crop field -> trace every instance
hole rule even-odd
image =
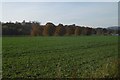
[[[118,58],[118,37],[116,36],[73,36],[67,37],[69,36],[59,37],[29,37],[25,36],[27,37],[3,37],[2,40],[2,69],[3,73],[2,74],[3,78],[97,78],[112,77],[116,77],[118,76],[117,72],[118,70],[117,66],[118,62],[117,56]]]

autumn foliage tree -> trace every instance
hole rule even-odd
[[[80,27],[76,27],[75,30],[75,34],[76,36],[81,34],[81,30]]]
[[[72,35],[74,35],[75,29],[75,25],[73,24],[74,25],[70,25],[66,26],[68,25],[64,26],[66,27],[66,34],[67,36]]]
[[[32,26],[31,35],[34,36],[42,36],[43,28],[44,27],[41,27],[38,23],[34,23]]]
[[[85,27],[81,27],[81,35],[85,35],[86,33]]]
[[[43,35],[46,36],[50,36],[54,35],[55,29],[55,25],[52,23],[48,22],[45,26],[44,28]]]
[[[34,24],[33,26],[32,24],[31,36],[37,36],[38,34],[38,27]]]
[[[62,25],[64,24],[59,24],[56,28],[55,32],[55,36],[63,36],[64,35],[66,31],[64,26]]]

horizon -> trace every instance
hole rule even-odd
[[[40,25],[44,25],[43,26],[47,24],[48,23],[52,23],[56,26],[60,25],[58,24],[63,24],[63,26],[68,25],[73,25],[81,27],[85,27],[94,28],[104,28],[117,27],[119,28],[120,26],[118,25],[119,26],[114,26],[102,27],[95,27],[82,25],[70,24],[65,24],[61,23],[55,24],[52,22],[46,22],[45,24],[41,24],[40,22],[34,21],[24,21],[27,23],[31,23],[36,22],[40,24]],[[19,21],[15,21],[11,22],[13,21],[3,22],[0,21],[2,23],[15,23],[13,24],[18,23],[22,24],[22,23],[24,20],[20,22]]]
[[[118,26],[118,6],[117,2],[83,2],[3,2],[2,5],[2,17],[3,15],[1,22],[18,22],[22,22],[23,20],[28,21],[36,21],[42,23],[40,24],[44,24],[48,22],[52,22],[53,24],[58,25],[59,23],[67,25],[76,24],[76,25],[89,26],[94,28],[98,27],[105,28],[112,26]]]

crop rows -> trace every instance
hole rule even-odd
[[[117,75],[117,69],[116,65],[112,66],[113,69],[110,69],[111,67],[117,59],[118,51],[118,41],[117,43],[118,38],[115,36],[91,36],[69,37],[65,36],[67,37],[3,37],[3,51],[2,49],[3,55],[2,53],[3,59],[3,78],[51,78],[84,78],[89,77],[87,78],[94,77],[116,77]]]

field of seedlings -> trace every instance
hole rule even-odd
[[[117,73],[117,66],[118,46],[118,37],[116,36],[73,36],[67,37],[69,36],[59,37],[29,37],[25,36],[27,37],[3,37],[2,40],[2,62],[3,78],[99,78],[110,77],[114,77],[118,76]]]

